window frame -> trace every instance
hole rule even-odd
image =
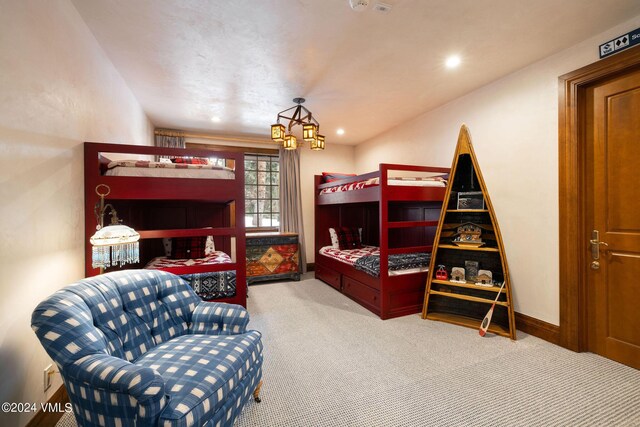
[[[280,190],[280,178],[279,155],[271,153],[259,153],[246,151],[244,156],[245,166],[245,220],[247,215],[256,215],[257,222],[260,223],[260,214],[269,214],[274,215],[273,206],[274,201],[278,202],[277,218],[279,223],[281,218],[281,212],[279,192]],[[277,180],[273,183],[266,183],[268,197],[264,198],[260,198],[259,191],[258,175],[260,171],[258,163],[261,158],[269,158],[269,164],[274,163],[278,165],[277,171]],[[245,223],[245,229],[249,232],[275,232],[279,231],[279,226],[249,226]],[[260,212],[260,201],[268,199],[271,210]],[[247,172],[255,172],[256,184],[248,184],[246,178]],[[256,170],[247,168],[247,159],[255,158],[256,164]],[[255,188],[255,198],[249,197],[247,189],[250,186]],[[249,212],[249,201],[255,201],[256,212]],[[278,188],[278,197],[273,197],[273,187]],[[271,173],[275,172],[272,168],[268,166],[266,172]]]

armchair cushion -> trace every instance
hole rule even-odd
[[[260,334],[255,330],[243,335],[212,336],[206,335],[185,335],[159,345],[139,359],[134,364],[151,368],[164,378],[165,392],[169,398],[167,406],[162,414],[162,419],[173,421],[180,425],[190,425],[194,419],[209,419],[221,406],[240,381],[256,364],[262,350]]]

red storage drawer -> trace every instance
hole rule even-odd
[[[315,276],[316,278],[325,282],[335,288],[340,290],[341,286],[340,273],[330,269],[316,263],[315,268]]]
[[[362,283],[347,276],[343,276],[343,292],[364,306],[377,313],[380,311],[380,292]]]

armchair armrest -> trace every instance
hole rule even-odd
[[[66,366],[63,370],[63,374],[70,386],[69,394],[73,403],[79,403],[80,408],[86,408],[85,399],[91,400],[91,411],[100,416],[111,417],[115,415],[127,413],[135,415],[137,426],[156,425],[158,417],[165,406],[166,402],[163,378],[150,368],[135,365],[125,360],[105,354],[100,353],[86,356]]]
[[[210,302],[201,302],[196,307],[192,315],[192,322],[189,329],[189,334],[229,335],[240,334],[246,332],[246,328],[249,321],[249,315],[245,308],[239,305],[233,304]]]

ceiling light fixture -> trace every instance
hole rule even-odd
[[[291,150],[296,149],[302,145],[292,133],[292,127],[298,125],[302,125],[302,139],[310,143],[311,150],[324,150],[325,146],[325,137],[319,134],[319,124],[310,111],[301,105],[306,100],[303,98],[294,98],[293,101],[297,105],[278,113],[277,119],[277,123],[271,126],[271,137],[274,142],[281,143],[284,149]],[[287,129],[280,123],[280,119],[289,121]],[[288,113],[293,109],[293,113]],[[287,113],[291,114],[289,117]]]
[[[450,69],[457,68],[461,63],[461,58],[457,55],[453,55],[447,58],[445,63],[446,67]]]
[[[217,116],[213,116],[212,118],[211,116],[211,121],[215,123],[217,123],[221,122],[221,118]]]
[[[345,132],[344,129],[340,128],[338,129],[337,129],[336,133],[339,135],[344,135]]]

